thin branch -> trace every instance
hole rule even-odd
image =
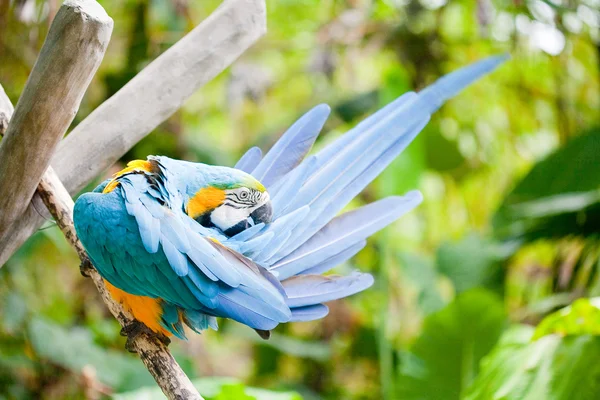
[[[57,14],[16,107],[12,118],[0,147],[0,234],[0,238],[8,236],[13,223],[20,220],[21,216],[26,209],[44,172],[47,168],[56,147],[74,118],[84,94],[103,57],[111,35],[113,23],[102,7],[94,0],[67,0],[61,7]]]
[[[265,0],[227,0],[208,18],[144,69],[123,88],[80,123],[62,143],[52,160],[52,165],[70,193],[75,194],[129,150],[135,144],[178,109],[191,94],[220,73],[266,32],[266,17]],[[30,203],[27,210],[13,226],[8,236],[0,240],[0,266],[40,227],[44,220]],[[38,209],[43,208],[41,200],[36,195],[32,202]]]

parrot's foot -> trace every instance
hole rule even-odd
[[[80,272],[82,276],[90,278],[90,270],[94,268],[89,259],[84,259],[86,260],[82,261],[79,268],[80,268]]]
[[[154,332],[144,324],[137,320],[133,320],[127,325],[121,329],[120,334],[127,337],[125,349],[132,353],[136,353],[134,342],[135,338],[140,334],[145,333],[149,336],[157,338],[160,341],[166,346],[170,345],[171,340],[166,336],[160,333]]]

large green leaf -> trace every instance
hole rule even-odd
[[[480,360],[493,348],[500,336],[505,325],[506,318],[502,302],[497,296],[485,290],[476,289],[460,294],[450,305],[426,318],[422,334],[416,341],[408,353],[404,354],[401,360],[400,376],[396,386],[398,391],[398,399],[426,399],[447,400],[458,399],[478,373]]]
[[[91,366],[95,369],[98,379],[103,383],[113,388],[123,390],[135,388],[152,383],[153,379],[137,358],[116,351],[104,349],[94,344],[90,332],[83,328],[76,328],[69,330],[45,320],[41,319],[33,319],[29,325],[29,337],[33,348],[37,356],[79,374],[85,366]]]
[[[573,335],[582,335],[586,334],[600,336],[600,298],[583,298],[577,300],[571,305],[555,312],[545,317],[540,323],[535,330],[534,339],[550,334],[557,334],[562,336]]]
[[[587,133],[577,137],[536,165],[505,199],[493,219],[496,236],[503,238],[535,239],[542,237],[558,237],[571,234],[586,235],[598,233],[600,224],[600,163],[597,158],[600,153],[600,128],[596,128]]]
[[[469,389],[464,400],[477,400],[481,399],[492,400],[590,400],[597,399],[600,391],[600,338],[593,336],[573,336],[562,338],[557,335],[549,335],[532,342],[533,328],[526,326],[517,326],[506,333],[497,346],[482,362],[481,372]]]
[[[235,379],[231,378],[205,378],[194,380],[193,383],[205,400],[302,400],[301,396],[294,392],[278,392],[261,389],[247,387]],[[143,388],[133,391],[117,394],[113,396],[113,400],[135,400],[139,399],[150,400],[162,400],[166,398],[157,386]]]

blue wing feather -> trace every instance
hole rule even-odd
[[[329,271],[333,268],[345,262],[355,255],[360,251],[366,246],[366,239],[352,245],[327,259],[320,263],[304,271],[300,272],[300,274],[314,274],[319,275],[325,273]]]
[[[269,152],[265,156],[256,168],[252,171],[252,175],[268,188],[279,179],[299,164],[310,149],[324,124],[330,112],[330,106],[322,104],[313,108],[292,125],[282,136]]]
[[[286,302],[292,308],[308,306],[330,301],[349,296],[366,289],[372,285],[374,281],[373,277],[369,274],[355,272],[348,276],[297,275],[282,282],[288,296]]]
[[[329,309],[326,305],[320,304],[315,304],[315,305],[304,307],[300,307],[291,309],[292,316],[290,322],[299,322],[310,321],[320,319],[325,317],[329,313]]]
[[[256,147],[253,147],[248,150],[236,164],[234,167],[235,168],[243,171],[249,173],[257,167],[260,162],[262,158],[262,152],[260,148]]]
[[[270,269],[278,272],[280,280],[288,278],[316,265],[339,253],[341,249],[345,249],[362,241],[374,233],[393,222],[398,218],[416,206],[423,200],[420,192],[414,191],[402,197],[389,197],[341,215],[330,222],[314,236],[292,253],[273,265]]]

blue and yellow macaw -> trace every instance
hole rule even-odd
[[[305,158],[330,112],[326,104],[315,107],[297,121],[263,158],[258,148],[251,148],[233,168],[181,161],[159,156],[131,162],[111,180],[104,182],[92,192],[81,195],[75,204],[74,219],[76,230],[95,267],[105,280],[110,292],[137,320],[156,333],[185,338],[183,324],[198,332],[210,328],[217,329],[216,317],[230,318],[255,329],[264,338],[280,323],[320,319],[329,313],[325,302],[349,296],[373,285],[372,275],[355,272],[348,276],[321,275],[349,259],[365,246],[366,238],[394,221],[421,202],[422,196],[417,190],[402,196],[392,196],[337,216],[340,211],[376,177],[419,133],[442,103],[504,61],[506,57],[497,55],[451,73],[420,93],[409,92],[397,99],[315,154]]]

